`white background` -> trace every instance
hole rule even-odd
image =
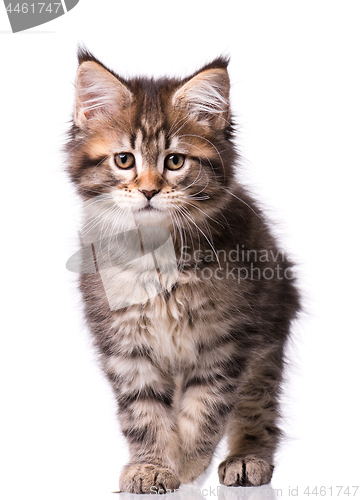
[[[4,8],[0,5],[1,95],[1,317],[0,360],[1,378],[1,465],[0,496],[5,499],[112,499],[121,466],[126,463],[127,451],[118,427],[114,398],[98,367],[82,318],[75,277],[64,266],[77,244],[77,201],[63,173],[63,159],[59,153],[71,114],[77,43],[83,43],[100,59],[123,75],[186,75],[222,53],[231,55],[232,107],[240,125],[239,143],[244,157],[242,175],[252,187],[274,221],[284,247],[297,259],[306,312],[296,326],[289,350],[289,364],[283,398],[284,427],[287,437],[277,456],[273,487],[283,489],[283,498],[287,497],[288,488],[298,488],[300,498],[306,486],[325,486],[330,499],[330,487],[359,485],[359,238],[358,234],[360,147],[360,7],[357,1],[183,1],[174,3],[157,1],[82,0],[68,15],[24,33],[12,34]],[[217,486],[216,462],[199,485]]]

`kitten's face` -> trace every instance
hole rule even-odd
[[[209,65],[189,79],[178,81],[165,79],[158,81],[147,79],[124,80],[114,75],[96,61],[87,56],[80,64],[77,77],[73,135],[69,145],[70,163],[70,174],[82,196],[87,200],[100,195],[119,210],[131,210],[137,224],[150,225],[155,224],[172,225],[185,228],[198,223],[220,210],[232,175],[233,148],[230,138],[229,81],[225,61],[220,59]]]

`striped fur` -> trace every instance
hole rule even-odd
[[[98,215],[82,229],[91,233],[98,220],[102,231],[109,234],[131,228],[123,214],[131,212],[135,226],[162,225],[171,232],[177,260],[177,278],[171,288],[151,298],[139,299],[139,303],[115,310],[110,309],[100,274],[81,274],[80,284],[87,321],[118,404],[120,424],[130,448],[130,462],[122,471],[119,490],[142,493],[176,489],[180,483],[192,481],[206,469],[221,438],[227,433],[230,455],[219,467],[219,479],[225,485],[258,485],[270,482],[274,456],[280,433],[278,426],[278,401],[283,365],[283,352],[291,323],[299,308],[298,293],[290,272],[292,265],[279,250],[263,215],[251,197],[235,180],[236,152],[232,140],[234,131],[230,112],[227,61],[221,57],[186,79],[124,79],[109,70],[88,52],[80,50],[74,118],[67,147],[69,160],[68,172],[83,200],[98,208]],[[106,270],[112,296],[123,295],[125,286],[114,268]],[[114,157],[121,153],[133,154],[136,166],[127,170],[117,167]],[[172,153],[183,155],[186,163],[177,170],[166,169],[165,158]],[[142,279],[142,270],[133,271],[128,269],[129,281]]]

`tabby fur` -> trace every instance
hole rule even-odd
[[[100,272],[81,273],[80,284],[86,318],[105,372],[116,397],[121,428],[129,446],[130,459],[120,476],[120,491],[147,493],[177,489],[181,483],[189,483],[206,470],[222,437],[227,434],[229,455],[219,467],[219,482],[231,486],[263,485],[271,481],[275,451],[280,437],[278,402],[284,362],[284,350],[291,323],[299,309],[299,295],[293,279],[292,264],[280,249],[260,208],[235,178],[238,157],[234,143],[234,130],[229,101],[230,86],[226,58],[218,58],[187,78],[143,78],[123,79],[83,48],[79,53],[74,117],[67,145],[69,175],[85,203],[95,202],[100,195],[110,206],[131,210],[136,226],[164,226],[170,231],[177,261],[177,277],[171,287],[142,302],[117,309],[110,308]],[[114,297],[126,286],[113,269],[107,269],[111,292]],[[131,153],[136,161],[132,168],[122,170],[114,161],[115,154]],[[173,153],[184,156],[185,164],[176,171],[165,168],[166,157]],[[126,230],[126,222],[116,228],[116,218],[111,216],[112,231]]]

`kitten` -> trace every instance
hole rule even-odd
[[[229,455],[219,466],[220,483],[230,486],[256,486],[268,483],[272,478],[274,455],[280,434],[278,426],[278,399],[283,367],[283,354],[291,323],[299,309],[299,297],[293,278],[292,265],[279,249],[259,208],[235,178],[237,155],[233,140],[234,130],[229,101],[230,86],[226,58],[219,58],[186,79],[121,78],[85,50],[80,49],[74,116],[68,144],[68,172],[84,202],[83,264],[80,282],[87,322],[93,336],[103,367],[115,393],[122,431],[129,445],[130,459],[120,476],[120,491],[147,493],[177,489],[181,483],[191,482],[207,469],[220,438],[227,434]],[[91,270],[87,261],[93,257],[95,261]]]

